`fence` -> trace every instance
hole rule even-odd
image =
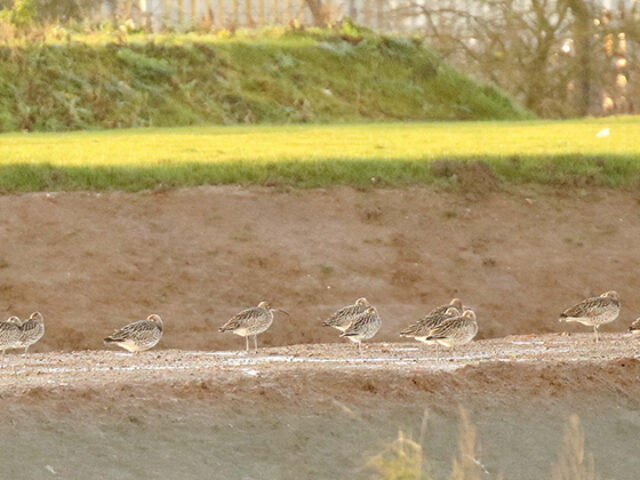
[[[191,28],[203,25],[209,25],[220,28],[252,28],[267,25],[290,24],[294,21],[304,25],[317,24],[324,26],[347,15],[366,25],[378,30],[403,29],[408,28],[401,22],[397,22],[392,14],[394,5],[386,0],[326,0],[321,2],[316,0],[140,0],[136,2],[117,1],[106,3],[102,6],[101,13],[106,17],[110,16],[120,22],[128,18],[135,19],[154,31],[167,27],[180,28]]]

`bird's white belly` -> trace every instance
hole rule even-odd
[[[148,349],[141,346],[130,340],[127,340],[122,342],[118,342],[117,345],[126,350],[130,352],[136,352]]]

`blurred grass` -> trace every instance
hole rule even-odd
[[[355,30],[348,35],[339,30],[272,30],[226,38],[214,35],[178,34],[141,35],[116,32],[109,34],[60,34],[46,37],[42,42],[15,41],[0,47],[0,131],[61,131],[82,129],[202,125],[206,124],[309,123],[384,120],[510,119],[531,118],[532,114],[517,106],[494,86],[479,84],[444,63],[418,39],[396,36],[381,36],[365,30]]]
[[[424,449],[424,439],[427,432],[428,411],[425,410],[421,425],[419,438],[415,440],[400,430],[397,438],[387,444],[381,452],[369,458],[366,466],[372,471],[371,480],[433,480],[429,472],[430,459]],[[578,415],[572,414],[565,429],[563,440],[556,463],[551,468],[550,480],[602,480],[595,467],[593,456],[585,450],[585,436]],[[503,474],[491,473],[482,462],[476,426],[471,422],[469,412],[461,405],[459,411],[458,451],[452,462],[452,470],[448,480],[504,480]]]
[[[151,188],[222,184],[288,185],[302,188],[335,185],[369,186],[373,185],[398,186],[464,180],[464,166],[479,161],[486,162],[488,174],[503,181],[517,183],[625,186],[635,185],[640,177],[640,117],[560,121],[403,123],[277,126],[224,126],[53,133],[13,133],[0,135],[0,189],[5,191],[88,190],[118,189],[132,191]],[[597,138],[596,133],[605,128],[611,129],[609,137]]]

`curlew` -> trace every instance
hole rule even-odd
[[[110,336],[105,338],[104,341],[107,345],[113,343],[122,348],[130,352],[139,352],[148,350],[154,347],[160,340],[163,334],[163,322],[160,316],[156,314],[151,314],[144,320],[137,321],[129,324],[117,330]]]
[[[473,310],[466,310],[461,314],[444,320],[440,324],[433,328],[429,335],[424,340],[428,342],[436,342],[441,345],[448,347],[467,344],[474,338],[478,331],[478,327],[476,315]]]
[[[323,326],[328,327],[333,327],[343,332],[349,327],[355,317],[365,311],[370,305],[367,299],[363,297],[356,299],[354,304],[343,307],[331,315],[328,319],[323,322]]]
[[[435,308],[424,317],[406,328],[400,332],[400,336],[407,337],[411,337],[418,341],[425,343],[434,343],[436,342],[426,341],[426,337],[429,336],[432,330],[446,319],[460,315],[463,309],[462,301],[455,297],[449,304],[443,305]]]
[[[352,341],[358,345],[358,352],[361,353],[361,341],[372,338],[377,333],[381,326],[382,321],[375,307],[370,306],[362,313],[356,316],[348,327],[340,336],[345,337]]]
[[[27,320],[21,323],[17,317],[11,317],[13,323],[18,324],[21,331],[20,339],[14,348],[25,348],[24,354],[27,355],[29,347],[39,341],[43,337],[45,332],[44,319],[42,314],[38,312],[33,312]]]
[[[588,298],[574,306],[564,311],[560,316],[559,321],[572,322],[578,322],[584,325],[593,326],[595,337],[595,343],[599,341],[598,329],[600,325],[612,322],[617,318],[620,312],[621,304],[617,292],[613,291],[609,291],[597,297]]]
[[[220,332],[230,331],[234,334],[240,336],[245,337],[246,343],[246,351],[249,352],[249,337],[253,335],[255,353],[258,349],[257,342],[257,336],[267,330],[272,324],[274,317],[273,312],[281,312],[290,315],[282,309],[272,309],[269,303],[264,301],[259,303],[257,307],[253,307],[240,312],[227,321],[223,326],[219,328]]]
[[[11,349],[19,347],[22,334],[21,325],[21,320],[17,317],[13,316],[4,322],[0,322],[0,349],[2,349],[2,357],[4,358],[7,349]]]

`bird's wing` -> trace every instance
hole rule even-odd
[[[117,341],[122,340],[122,341],[147,332],[151,332],[159,327],[154,322],[146,320],[142,320],[127,325],[115,331],[109,338],[112,340]]]
[[[372,313],[362,313],[355,317],[353,321],[349,327],[345,330],[342,336],[348,336],[357,335],[361,333],[368,325],[376,319],[376,314]]]
[[[466,317],[460,316],[456,316],[447,319],[436,326],[431,330],[430,334],[426,339],[442,339],[450,337],[453,333],[463,328],[468,320]]]
[[[252,326],[253,324],[262,313],[262,309],[257,307],[253,307],[242,311],[235,315],[220,328],[221,331],[228,330],[234,330],[240,328],[246,328]]]
[[[606,312],[608,308],[610,308],[613,303],[613,299],[606,297],[593,297],[583,301],[572,307],[564,311],[562,315],[566,317],[580,318],[587,316],[595,316]]]
[[[446,312],[449,307],[451,307],[451,305],[450,304],[446,304],[437,307],[430,311],[427,316],[433,315],[436,314],[442,314]]]
[[[324,321],[323,326],[333,326],[338,325],[344,320],[359,314],[363,312],[364,310],[363,306],[357,305],[350,305],[342,308],[337,311]]]
[[[447,319],[457,316],[455,315],[446,313],[448,308],[438,312],[429,314],[408,327],[399,334],[401,335],[408,336],[417,335],[421,336],[430,334],[432,329]]]
[[[19,325],[16,324],[11,322],[0,322],[0,335],[13,334],[19,336],[20,334],[20,329]]]

